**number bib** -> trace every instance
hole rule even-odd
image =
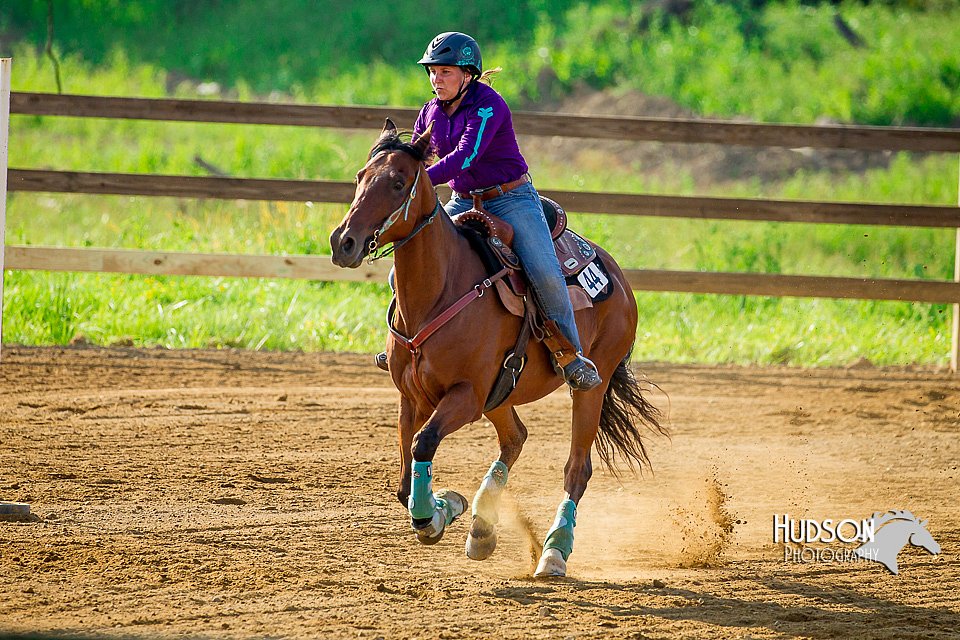
[[[567,284],[581,287],[590,297],[594,303],[601,302],[609,297],[613,291],[609,275],[598,255],[577,274],[566,277]]]

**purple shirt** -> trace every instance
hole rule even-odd
[[[416,136],[424,131],[430,122],[434,122],[431,140],[438,159],[427,171],[433,184],[447,183],[455,191],[463,193],[516,180],[528,171],[528,167],[519,149],[512,123],[511,113],[502,97],[492,87],[480,82],[473,82],[463,98],[456,112],[450,117],[445,114],[437,97],[425,104],[421,110],[413,129]]]

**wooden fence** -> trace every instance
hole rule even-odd
[[[10,84],[11,58],[0,58],[0,248],[5,247],[5,231],[6,209],[8,140],[10,100]],[[0,345],[2,345],[2,322],[4,265],[5,251],[0,251]]]
[[[567,210],[590,213],[739,220],[957,228],[956,278],[950,281],[648,270],[625,270],[632,287],[639,290],[748,295],[826,297],[954,303],[951,367],[956,371],[960,337],[960,207],[641,195],[633,194],[541,190],[543,194],[562,202]],[[520,134],[666,142],[938,152],[960,152],[960,129],[842,126],[807,126],[633,117],[593,117],[519,112],[514,115],[514,125]],[[119,98],[28,93],[13,93],[10,110],[13,114],[351,128],[380,129],[385,117],[411,123],[417,114],[415,109]],[[383,279],[390,264],[380,263],[355,270],[334,269],[327,256],[260,256],[15,246],[5,247],[8,269],[27,269],[181,275],[296,278],[363,281]],[[221,178],[9,169],[9,190],[22,191],[344,203],[351,202],[355,186],[348,182]]]

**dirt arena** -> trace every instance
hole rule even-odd
[[[562,497],[562,471],[568,447],[569,396],[561,392],[520,410],[531,435],[510,477],[496,555],[483,563],[464,557],[465,521],[456,522],[436,547],[419,547],[394,496],[397,471],[395,416],[398,397],[387,376],[371,366],[369,356],[78,348],[50,349],[7,347],[0,362],[0,500],[31,502],[35,520],[0,524],[0,634],[106,637],[582,638],[960,638],[960,379],[940,370],[855,368],[840,370],[647,365],[642,368],[667,393],[653,398],[669,406],[673,438],[649,440],[655,473],[617,478],[598,468],[579,509],[576,544],[566,579],[534,580],[531,561]],[[929,521],[927,528],[943,549],[938,556],[907,544],[899,555],[899,575],[892,575],[879,563],[784,562],[784,546],[773,543],[773,517],[859,519],[887,509],[906,509]],[[482,420],[445,440],[436,459],[436,488],[451,487],[471,497],[497,452],[493,428]]]

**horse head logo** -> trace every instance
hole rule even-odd
[[[920,547],[935,555],[942,549],[926,529],[927,521],[919,521],[910,511],[900,510],[891,510],[885,513],[875,512],[871,518],[874,534],[873,538],[856,549],[854,554],[864,559],[880,562],[893,574],[898,574],[897,555],[908,542],[914,546]]]

